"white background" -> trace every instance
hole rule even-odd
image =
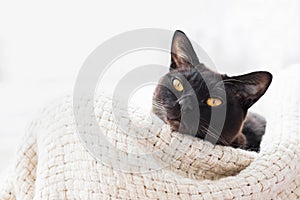
[[[230,74],[238,74],[260,69],[265,69],[272,72],[300,61],[300,1],[294,0],[285,1],[273,0],[266,1],[258,0],[250,0],[236,1],[232,0],[218,1],[145,1],[84,1],[16,1],[0,1],[0,162],[0,172],[5,168],[13,155],[20,137],[24,134],[25,127],[38,109],[49,101],[71,90],[77,74],[86,57],[101,43],[113,36],[129,30],[140,28],[160,28],[172,30],[181,29],[205,50],[220,71]],[[150,102],[151,94],[147,93],[146,102]],[[146,64],[150,64],[148,59]]]

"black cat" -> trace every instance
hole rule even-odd
[[[259,151],[260,142],[265,131],[266,122],[264,118],[258,115],[251,113],[247,114],[248,109],[266,92],[272,80],[272,75],[268,72],[260,71],[238,76],[229,76],[212,71],[199,61],[190,41],[184,33],[180,31],[175,31],[173,38],[171,52],[171,64],[169,73],[162,77],[153,95],[153,112],[165,122],[171,126],[172,130],[180,132],[184,134],[191,134],[203,139],[207,139],[221,145],[231,146],[248,150]],[[221,120],[223,123],[220,130],[219,128]]]

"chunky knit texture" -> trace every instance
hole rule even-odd
[[[74,114],[83,108],[73,106],[71,97],[64,98],[46,107],[37,118],[31,123],[18,152],[15,164],[0,194],[0,199],[134,199],[300,199],[300,138],[300,83],[297,77],[300,73],[300,69],[296,67],[276,75],[271,88],[263,99],[262,114],[266,116],[268,121],[266,134],[263,139],[261,151],[259,154],[229,147],[215,146],[202,140],[170,131],[169,127],[153,116],[152,120],[142,111],[133,107],[126,112],[121,110],[119,114],[123,127],[117,127],[112,108],[117,109],[119,105],[113,105],[112,100],[104,96],[99,97],[95,103],[96,118],[100,129],[108,140],[109,146],[102,142],[102,138],[94,132],[92,128],[78,129],[74,119]],[[137,162],[129,162],[128,167],[123,156]],[[92,126],[87,119],[86,126]]]

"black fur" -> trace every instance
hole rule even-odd
[[[153,100],[153,112],[161,118],[166,123],[170,125],[173,130],[178,131],[184,134],[191,134],[197,137],[211,141],[217,138],[216,143],[229,146],[256,151],[259,151],[260,143],[265,130],[266,122],[262,117],[251,113],[247,114],[249,109],[266,91],[272,80],[272,75],[268,72],[260,71],[238,76],[229,76],[215,72],[208,68],[200,62],[193,48],[191,43],[184,33],[180,31],[176,31],[174,35],[172,43],[170,72],[162,77],[154,93]],[[216,107],[212,107],[206,104],[206,100],[211,97],[217,97],[223,101],[222,105]],[[178,79],[182,83],[184,90],[180,91],[175,90],[172,84],[173,79]],[[223,119],[225,119],[223,129],[218,129],[219,123]],[[197,116],[194,111],[198,111],[199,117],[199,124],[195,124],[195,120]],[[212,111],[218,114],[212,118]],[[194,113],[193,115],[188,113]]]

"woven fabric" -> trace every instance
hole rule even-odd
[[[120,110],[116,117],[113,110],[118,110],[119,105],[114,103],[109,97],[101,96],[96,99],[94,106],[97,125],[102,134],[97,134],[90,120],[86,120],[83,124],[85,128],[81,129],[76,122],[74,115],[84,108],[74,106],[71,97],[66,97],[53,103],[42,110],[40,115],[31,123],[17,154],[15,164],[0,194],[0,199],[130,199],[300,199],[300,150],[299,146],[300,122],[300,83],[297,77],[300,71],[296,66],[275,76],[273,85],[264,100],[263,113],[268,119],[266,134],[263,139],[261,151],[259,154],[229,147],[214,145],[196,138],[170,131],[169,127],[154,116],[150,117],[141,110],[134,108],[127,110]],[[89,105],[89,101],[84,99],[82,105]],[[107,143],[103,142],[103,136],[107,139]]]

